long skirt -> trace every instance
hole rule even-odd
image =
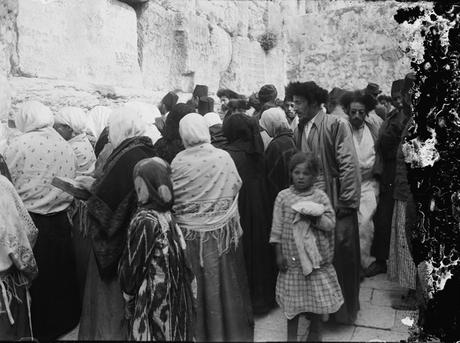
[[[351,215],[336,220],[336,232],[334,260],[333,264],[336,270],[339,283],[341,287],[344,299],[344,303],[339,310],[333,317],[337,323],[351,324],[356,320],[358,312],[360,308],[359,300],[360,278],[360,256],[359,235],[357,214],[356,212]]]
[[[86,276],[91,247],[91,243],[90,238],[87,233],[87,213],[86,204],[81,201],[76,201],[73,205],[71,216],[72,216],[72,240],[75,254],[77,278],[81,305],[83,303],[83,299],[86,281]]]
[[[32,300],[31,311],[33,331],[36,338],[40,340],[54,340],[72,330],[79,322],[81,307],[78,300],[79,298],[76,274],[75,258],[71,238],[71,225],[68,219],[67,212],[63,211],[52,215],[46,215],[30,214],[38,230],[38,238],[33,250],[39,271],[38,276],[32,283],[30,290]]]
[[[187,241],[187,248],[186,253],[197,281],[197,304],[196,341],[233,341],[252,342],[254,335],[254,323],[241,243],[237,248],[233,246],[219,257],[217,240],[212,238],[203,240],[201,253],[200,251],[200,236]],[[200,252],[203,260],[203,266],[200,265]]]
[[[379,261],[386,261],[389,256],[389,249],[391,233],[391,227],[394,203],[393,194],[393,188],[389,187],[388,189],[382,188],[380,193],[378,205],[374,219],[374,236],[371,250],[371,254]]]
[[[376,259],[370,254],[374,233],[374,228],[373,217],[376,211],[377,205],[376,191],[372,181],[363,181],[361,185],[361,190],[360,205],[358,213],[359,234],[361,258],[361,268],[366,269]]]
[[[0,296],[0,341],[16,341],[22,338],[29,338],[33,336],[31,330],[31,325],[29,313],[30,307],[30,300],[27,295],[28,290],[27,289],[28,283],[22,275],[13,267],[9,270],[4,272],[0,272],[0,285],[1,289],[5,289],[6,300],[1,291]],[[11,319],[9,316],[7,310],[7,306],[11,314]],[[6,303],[8,300],[9,304]]]
[[[88,265],[82,313],[80,323],[78,340],[127,340],[127,324],[124,318],[125,313],[124,306],[124,301],[118,278],[107,281],[102,280],[99,273],[93,251],[91,251]]]
[[[407,202],[396,200],[394,208],[392,226],[389,261],[388,266],[388,274],[389,280],[398,282],[401,287],[407,288],[415,290],[416,286],[417,268],[413,261],[408,245],[406,231],[406,208]]]

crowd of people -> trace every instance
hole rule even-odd
[[[15,340],[27,337],[53,341],[79,325],[78,340],[254,341],[254,316],[265,314],[279,305],[286,317],[289,341],[296,341],[299,316],[310,320],[309,341],[321,341],[323,321],[353,324],[360,309],[359,288],[364,278],[384,273],[409,291],[407,296],[392,305],[399,310],[415,308],[416,268],[412,260],[408,229],[414,223],[415,209],[408,184],[401,144],[410,122],[413,73],[392,83],[391,96],[383,96],[378,85],[370,82],[364,90],[333,89],[329,92],[312,81],[288,83],[284,99],[279,99],[276,87],[269,84],[247,97],[227,88],[218,90],[219,110],[205,85],[197,85],[189,102],[180,103],[176,93],[168,92],[157,106],[134,101],[113,108],[97,106],[88,111],[75,107],[64,107],[54,112],[39,101],[22,102],[0,129],[0,340]],[[68,189],[55,181],[68,181]]]

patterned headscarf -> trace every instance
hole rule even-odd
[[[54,118],[52,113],[50,109],[46,106],[40,102],[36,101],[27,101],[22,104],[15,118],[16,127],[22,132],[25,133],[41,129],[47,127],[53,126],[54,122]]]
[[[142,179],[147,187],[149,194],[149,198],[148,203],[144,205],[144,206],[160,212],[170,211],[174,202],[173,189],[171,178],[171,169],[168,163],[160,158],[155,157],[141,160],[135,165],[133,173],[133,180],[140,178]]]

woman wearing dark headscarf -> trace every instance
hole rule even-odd
[[[265,168],[267,184],[267,190],[269,194],[269,199],[270,209],[272,210],[276,198],[279,192],[284,189],[289,188],[290,184],[289,165],[289,161],[291,157],[297,150],[293,137],[293,133],[290,128],[284,111],[279,107],[275,107],[267,110],[261,114],[260,124],[273,139],[269,144],[265,152]]]
[[[133,112],[130,106],[126,105],[114,111],[109,120],[109,139],[114,149],[93,184],[85,186],[91,191],[91,196],[87,201],[89,225],[89,230],[92,242],[92,252],[89,260],[86,281],[82,315],[80,323],[79,340],[122,340],[126,338],[126,330],[124,326],[124,302],[117,276],[118,263],[126,244],[126,234],[131,217],[135,210],[136,204],[134,185],[132,181],[133,170],[136,163],[143,159],[154,156],[153,149],[150,138],[143,136],[147,129],[147,125],[139,112]]]
[[[270,209],[265,182],[264,157],[263,153],[264,149],[258,125],[255,119],[243,114],[234,114],[224,121],[223,131],[229,143],[225,148],[233,159],[243,182],[240,192],[238,205],[241,225],[243,230],[243,243],[245,259],[254,314],[261,314],[266,313],[275,306],[275,291],[276,275],[274,253],[269,243],[269,238],[271,226],[270,217],[271,219]]]
[[[195,112],[195,107],[181,103],[174,106],[166,119],[165,127],[162,139],[161,137],[155,144],[154,149],[155,155],[163,159],[169,163],[171,163],[174,158],[180,151],[184,150],[184,147],[180,137],[179,130],[179,123],[182,118],[186,115],[190,113]]]
[[[126,303],[126,309],[125,313],[129,322],[128,327],[128,339],[139,341],[192,341],[194,337],[194,302],[192,288],[193,275],[185,257],[185,242],[182,234],[172,217],[170,213],[174,200],[170,166],[160,158],[143,159],[135,165],[133,179],[137,196],[138,207],[131,221],[128,231],[127,242],[119,267],[119,279]]]

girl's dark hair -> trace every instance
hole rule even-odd
[[[229,99],[240,99],[241,97],[239,94],[229,89],[219,89],[217,93],[217,97],[221,98],[222,97],[226,97]]]
[[[323,104],[327,103],[328,99],[328,91],[322,88],[312,81],[306,82],[290,82],[286,88],[286,98],[292,98],[295,96],[300,96],[306,98],[309,104]]]
[[[314,153],[308,152],[298,152],[292,156],[289,163],[289,170],[291,174],[295,168],[298,164],[306,163],[307,165],[307,169],[311,174],[313,176],[318,176],[319,172],[319,162],[317,158]]]
[[[377,104],[377,100],[374,99],[371,95],[367,94],[361,90],[355,90],[357,91],[348,92],[343,95],[340,100],[340,103],[346,112],[347,112],[352,102],[356,102],[361,103],[365,106],[365,111],[369,112],[373,110]]]

